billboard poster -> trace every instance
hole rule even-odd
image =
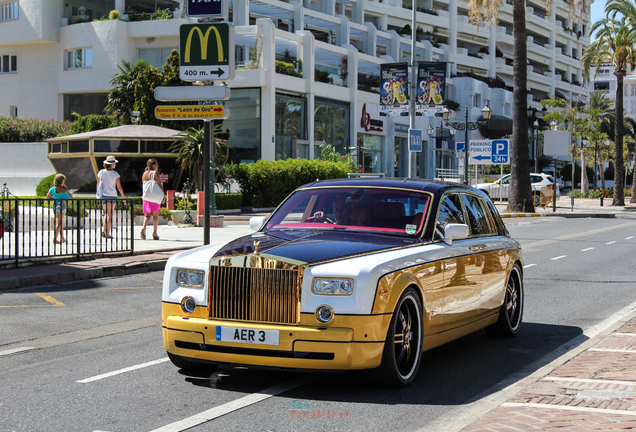
[[[416,115],[423,116],[431,116],[439,112],[441,113],[444,107],[444,95],[447,65],[445,62],[419,62],[417,73],[417,88]]]
[[[381,82],[380,97],[381,103],[380,116],[409,116],[409,98],[408,89],[409,85],[408,74],[408,63],[391,63],[381,65]]]

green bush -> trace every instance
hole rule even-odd
[[[49,190],[54,184],[54,179],[56,174],[52,174],[52,175],[46,177],[42,179],[36,187],[36,196],[39,197],[46,197],[47,194]]]
[[[171,212],[165,207],[161,207],[160,211],[159,212],[159,216],[165,218],[171,218]]]
[[[241,209],[242,200],[242,193],[233,193],[231,194],[215,194],[215,202],[217,210]]]
[[[90,115],[82,116],[74,112],[72,114],[76,119],[71,125],[68,134],[76,134],[98,130],[105,129],[112,127],[118,126],[118,125],[114,117],[110,115]]]
[[[320,82],[332,84],[333,82],[333,78],[329,76],[330,72],[328,71],[320,70],[316,68],[315,71],[315,81]]]
[[[295,159],[270,161],[260,160],[252,164],[242,163],[234,168],[234,176],[240,187],[244,197],[242,205],[257,207],[275,207],[290,193],[299,186],[321,179],[346,178],[348,173],[354,170],[352,166],[342,162],[334,162],[317,160]]]
[[[572,164],[570,163],[564,166],[560,171],[562,176],[563,181],[572,181]],[[575,163],[575,183],[581,183],[581,166]],[[594,169],[588,166],[586,169],[588,181],[593,183],[594,175]]]
[[[44,142],[46,139],[68,134],[71,124],[67,121],[43,120],[35,118],[0,117],[0,142]]]
[[[296,69],[294,64],[281,61],[275,61],[275,67],[276,73],[284,74],[286,75],[298,77],[302,77],[302,73],[298,72]]]

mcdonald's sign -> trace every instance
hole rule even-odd
[[[209,81],[220,80],[224,81],[233,79],[235,68],[235,55],[234,26],[229,23],[199,23],[197,24],[184,24],[180,26],[180,78],[185,81]]]

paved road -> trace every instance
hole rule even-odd
[[[632,263],[621,258],[632,256],[635,244],[636,220],[535,218],[508,220],[507,227],[523,243],[526,265],[526,323],[520,336],[509,340],[490,338],[482,331],[426,353],[421,371],[413,386],[400,390],[379,389],[366,384],[359,373],[323,374],[302,374],[229,368],[208,376],[185,375],[167,361],[159,327],[161,272],[1,291],[0,300],[0,350],[0,430],[85,431],[178,431],[195,422],[194,431],[227,430],[370,430],[440,430],[454,426],[459,418],[490,407],[487,402],[505,387],[527,376],[554,358],[554,351],[569,341],[588,338],[605,321],[636,302]],[[329,413],[327,418],[308,418],[295,408],[307,408],[312,412]]]

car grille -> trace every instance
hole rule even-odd
[[[299,269],[252,268],[228,266],[213,266],[210,269],[209,318],[271,323],[294,324],[299,324],[300,298]]]

